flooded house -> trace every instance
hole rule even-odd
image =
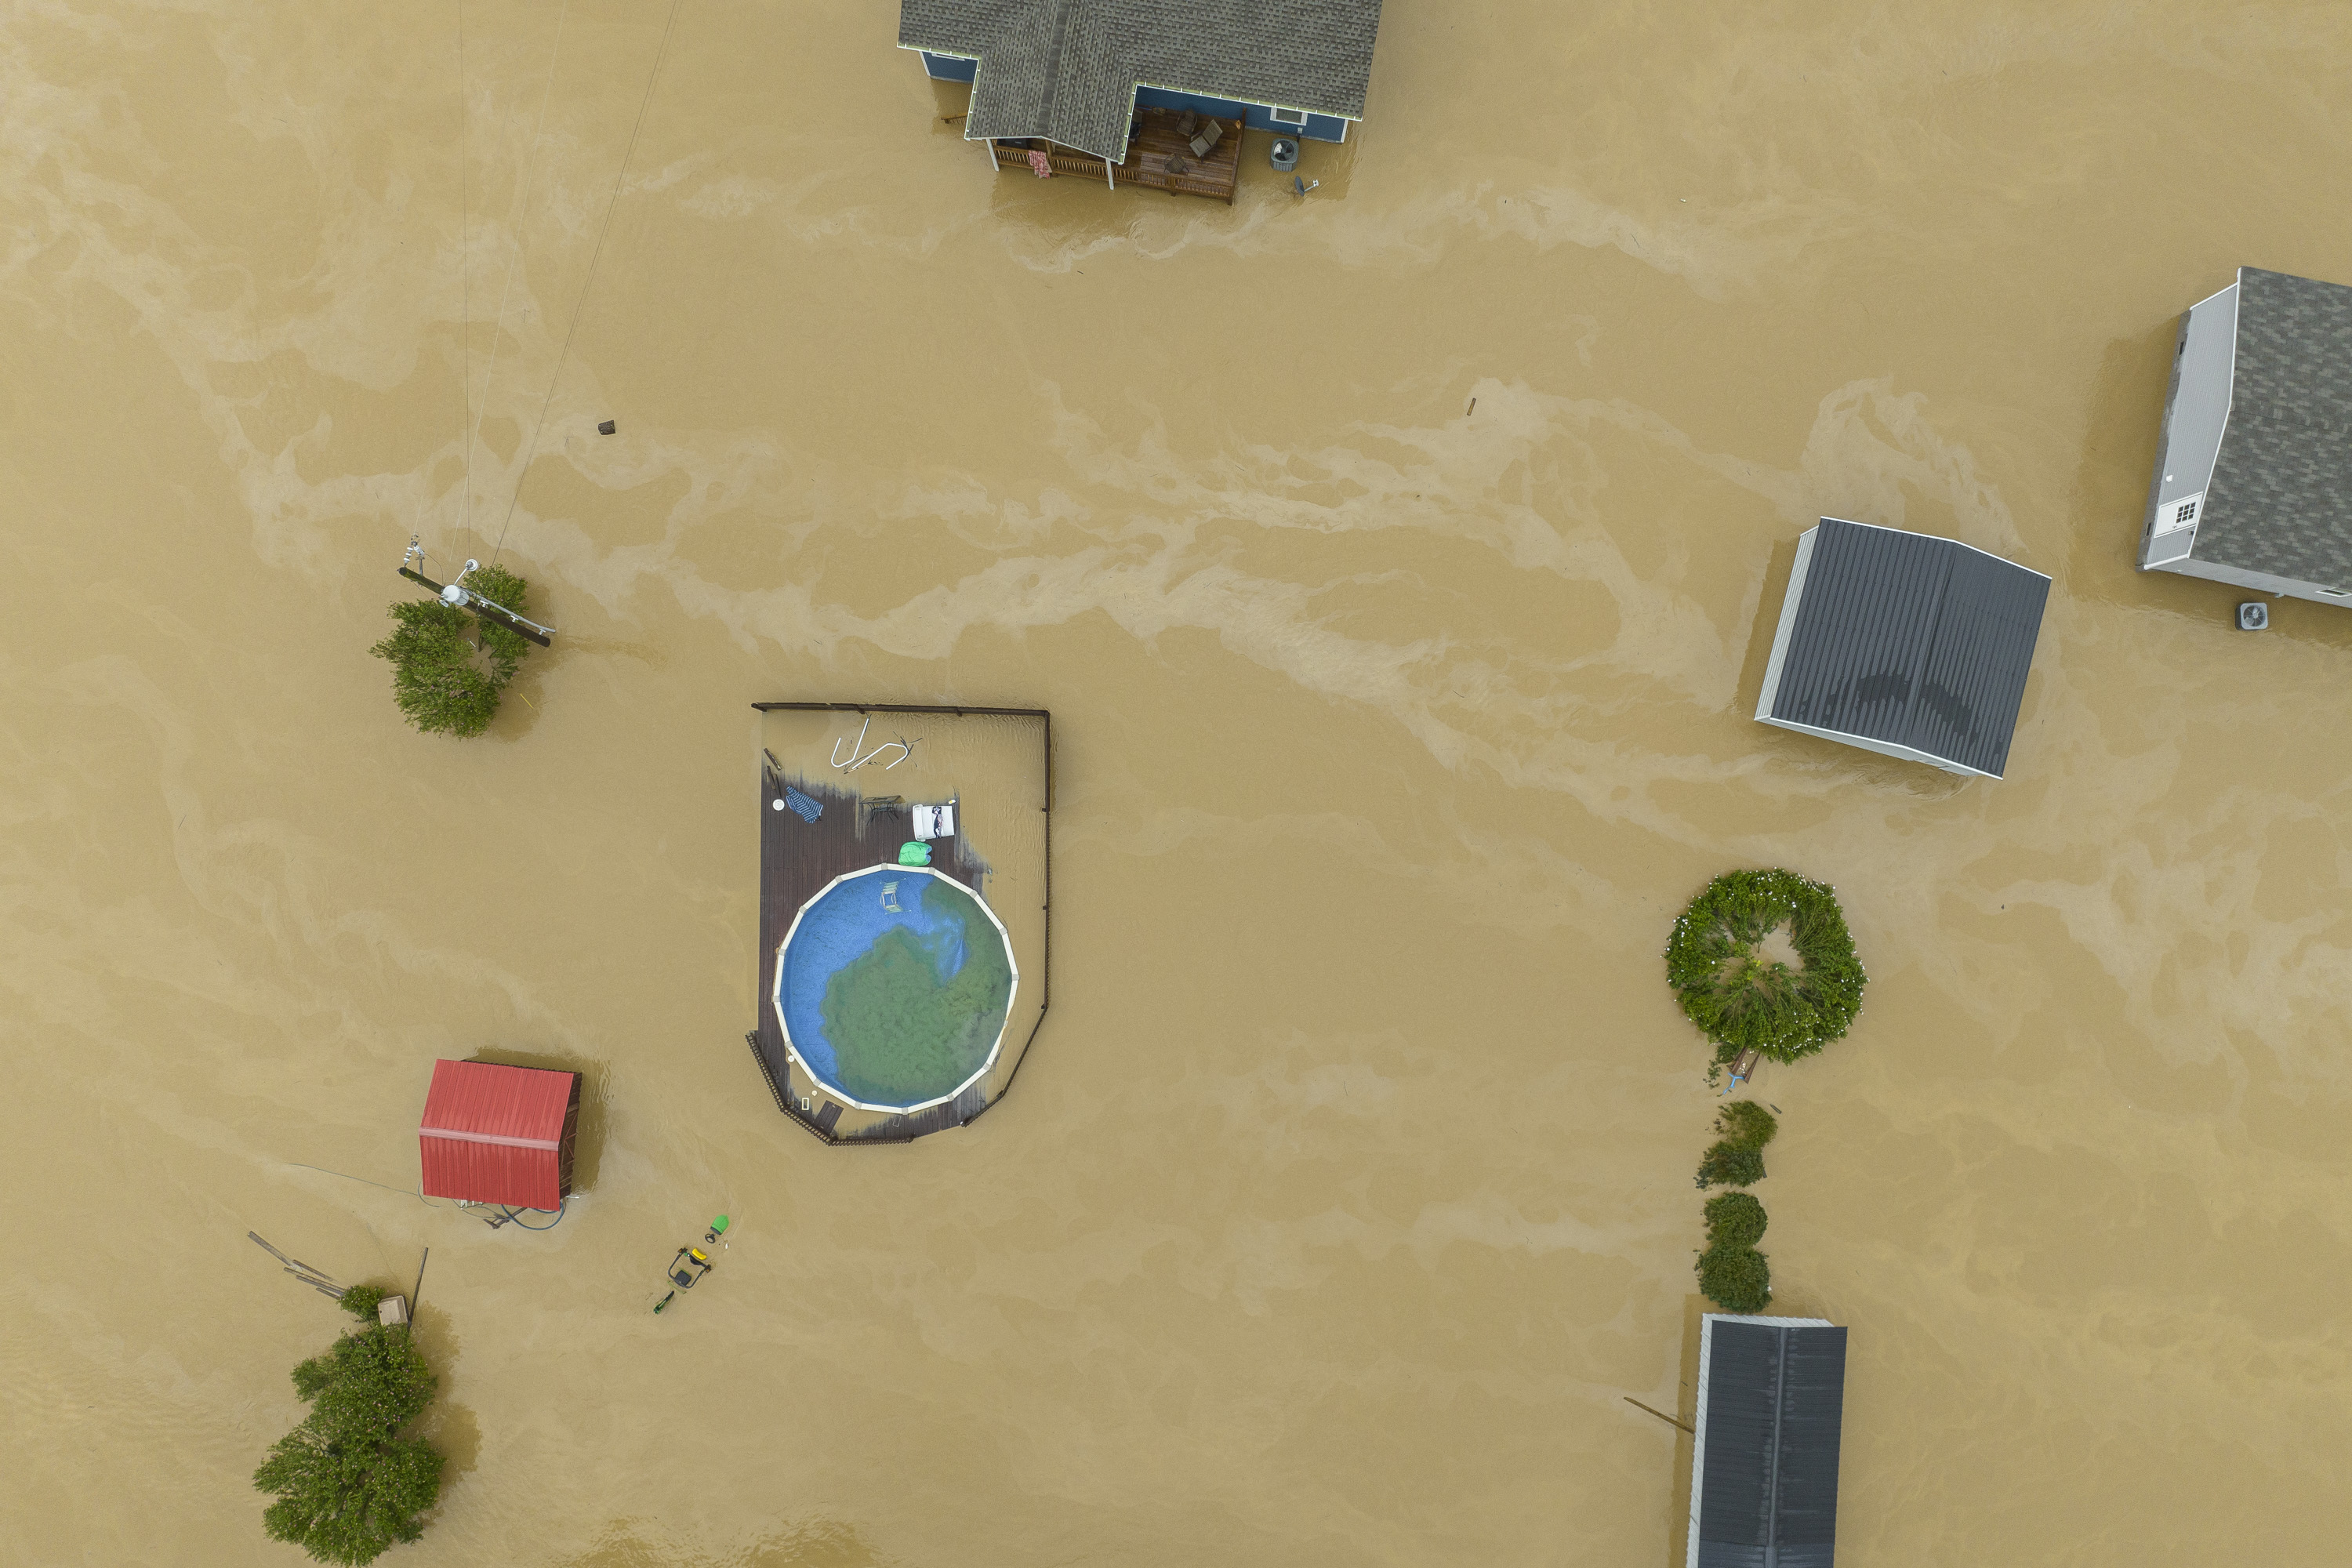
[[[1825,517],[1801,537],[1754,717],[1763,722],[1964,774],[1999,778],[2005,769],[2051,582],[2048,576],[1953,540]]]
[[[2327,604],[2352,601],[2352,288],[2243,267],[2233,283],[2191,307],[2179,323],[2138,565]]]
[[[901,0],[898,47],[919,52],[930,78],[973,84],[963,135],[985,146],[992,169],[1097,179],[1113,188],[1133,185],[1233,201],[1245,131],[1339,143],[1364,116],[1381,0],[1221,0],[1187,7],[1123,0]]]
[[[1702,1320],[1685,1568],[1832,1568],[1834,1555],[1847,1330],[1822,1320],[1707,1313]]]

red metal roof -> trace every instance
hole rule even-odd
[[[488,1063],[436,1060],[420,1129],[420,1152],[425,1195],[553,1211],[561,1205],[561,1142],[576,1074]]]

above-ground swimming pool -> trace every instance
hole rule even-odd
[[[887,864],[838,877],[800,909],[781,947],[772,997],[789,1049],[819,1085],[853,1105],[881,1110],[914,1110],[951,1099],[984,1074],[996,1058],[1018,978],[1007,933],[971,891],[933,869]]]

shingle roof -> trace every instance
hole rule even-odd
[[[1832,1568],[1847,1330],[1824,1323],[1785,1320],[1748,1320],[1709,1314],[1706,1321],[1706,1374],[1696,1447],[1692,1533],[1686,1561],[1697,1568]]]
[[[2327,586],[2352,588],[2352,288],[2248,268],[2240,269],[2235,362],[2230,413],[2193,546],[2196,559]]]
[[[1950,540],[1826,518],[1819,523],[1794,615],[1769,719],[1894,744],[1999,777],[2004,768],[2050,584],[2043,575]]]
[[[965,133],[968,139],[1042,136],[1096,155],[1123,162],[1135,88],[1140,84],[1356,119],[1363,113],[1381,0],[901,0],[899,45],[980,59]]]

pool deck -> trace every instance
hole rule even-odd
[[[746,1037],[780,1110],[827,1143],[895,1143],[962,1126],[993,1104],[1011,1082],[1045,1014],[1050,897],[1050,716],[1043,710],[817,703],[762,703],[759,752],[760,894],[757,1026]],[[1012,936],[1020,980],[1000,1053],[987,1075],[954,1100],[913,1114],[892,1115],[843,1104],[791,1059],[772,999],[777,952],[799,909],[840,874],[896,862],[899,846],[909,838],[912,805],[956,798],[958,835],[932,842],[932,868],[979,893]],[[877,763],[845,770],[832,762],[871,716],[866,745],[878,748],[907,730],[916,749],[898,768]],[[792,809],[773,809],[789,787],[824,807],[814,824]]]

